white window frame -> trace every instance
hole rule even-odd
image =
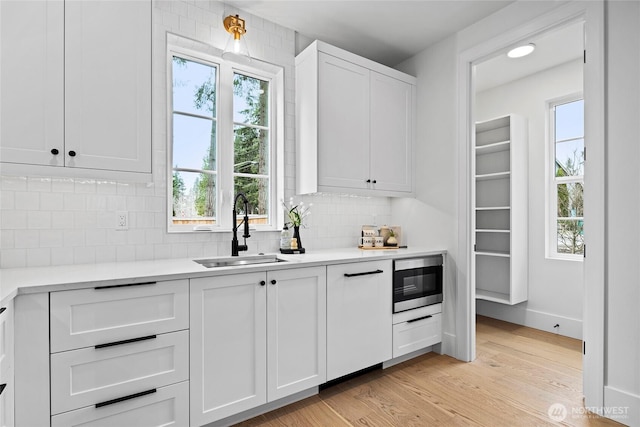
[[[554,109],[556,106],[585,99],[581,92],[547,101],[546,105],[547,113],[547,123],[546,166],[545,170],[546,180],[546,205],[547,209],[546,232],[546,258],[553,259],[575,261],[582,262],[584,258],[583,254],[573,254],[561,253],[557,251],[557,244],[558,240],[557,231],[557,185],[563,183],[580,183],[584,186],[584,176],[564,177],[557,178],[555,175],[555,154],[556,150],[555,129],[555,113]],[[583,133],[582,137],[584,141],[585,136]]]
[[[253,59],[249,65],[240,65],[222,59],[222,51],[207,45],[201,44],[202,50],[193,48],[194,42],[168,33],[167,56],[167,178],[167,229],[169,233],[207,232],[228,232],[232,230],[232,213],[234,198],[234,157],[233,144],[222,144],[221,141],[234,141],[233,102],[233,74],[237,73],[269,81],[269,104],[270,144],[269,163],[270,173],[269,214],[270,222],[266,224],[251,224],[252,231],[277,231],[285,218],[279,201],[284,197],[284,71],[282,67]],[[216,224],[206,226],[189,224],[173,225],[173,95],[173,56],[217,67],[216,79],[217,146],[216,217]]]

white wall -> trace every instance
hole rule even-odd
[[[219,1],[171,1],[153,1],[153,180],[147,183],[136,183],[119,180],[74,179],[57,177],[53,174],[47,177],[23,176],[0,176],[0,268],[49,266],[54,265],[225,255],[230,255],[231,233],[167,234],[166,229],[166,149],[167,145],[166,124],[166,33],[169,32],[222,49],[228,36],[222,25],[222,17],[238,12]],[[366,198],[341,195],[316,195],[296,199],[314,204],[307,228],[302,230],[302,242],[307,249],[356,246],[361,224],[391,223],[390,201],[386,198]],[[276,25],[259,17],[239,12],[248,25],[247,41],[253,57],[285,67],[285,197],[293,196],[295,188],[295,153],[294,80],[295,34],[293,30]],[[278,249],[279,233],[275,232],[252,233],[248,243],[250,252],[272,252]],[[115,211],[129,211],[129,231],[115,231]]]
[[[403,234],[408,245],[415,246],[441,247],[448,250],[443,323],[444,327],[443,352],[452,355],[456,355],[455,338],[455,318],[457,295],[456,291],[457,227],[456,206],[457,192],[457,175],[456,124],[455,120],[456,110],[456,38],[451,37],[433,46],[401,64],[397,68],[417,77],[416,149],[415,153],[416,165],[416,199],[393,199],[391,203],[393,221],[403,226]]]
[[[640,170],[638,166],[640,159],[640,2],[628,2],[610,1],[607,5],[607,105],[607,128],[606,132],[607,158],[606,195],[607,234],[606,249],[607,253],[606,300],[606,346],[605,407],[627,409],[627,417],[619,420],[630,425],[640,426],[640,300],[640,228],[637,221],[640,216]]]
[[[553,68],[476,94],[475,118],[478,122],[509,114],[517,114],[525,117],[528,123],[528,194],[529,216],[528,239],[528,301],[512,306],[481,300],[477,300],[476,313],[577,338],[582,338],[583,272],[582,261],[552,259],[546,257],[545,222],[548,216],[545,201],[547,178],[547,116],[546,102],[565,96],[583,92],[583,62],[579,59]],[[558,329],[553,328],[556,323],[560,325]]]

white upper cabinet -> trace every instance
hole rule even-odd
[[[373,188],[380,190],[399,192],[412,192],[412,169],[413,111],[413,97],[414,85],[377,72],[371,72],[370,77],[371,94],[370,117],[371,126],[370,143],[370,173],[372,181],[376,181]]]
[[[146,1],[71,1],[65,3],[65,161],[66,166],[151,173],[151,3]]]
[[[49,0],[32,2],[4,1],[0,3],[2,64],[0,69],[2,98],[0,121],[0,157],[4,171],[33,171],[23,165],[47,166],[150,174],[151,170],[151,1],[67,1]]]
[[[393,196],[413,196],[413,158],[415,86],[416,78],[316,40],[296,58],[296,166],[297,192],[301,194],[319,192],[343,192],[366,195]]]
[[[318,186],[354,188],[367,189],[364,177],[369,176],[369,164],[367,154],[369,150],[369,70],[338,58],[319,53],[318,67],[319,71],[318,116],[319,127],[317,135]]]
[[[60,1],[0,1],[0,161],[5,162],[59,166],[63,166],[64,134],[63,115],[64,99],[64,3]]]

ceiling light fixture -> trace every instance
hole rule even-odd
[[[519,46],[510,50],[506,55],[510,58],[518,58],[526,56],[532,53],[535,49],[536,45],[534,43],[530,43],[528,44]]]
[[[230,35],[222,55],[223,58],[238,62],[247,63],[251,61],[251,59],[246,41],[242,36],[246,33],[245,20],[238,17],[238,15],[230,15],[223,19],[224,29],[231,34]]]

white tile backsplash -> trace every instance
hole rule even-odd
[[[153,1],[153,103],[153,182],[135,183],[125,181],[62,177],[0,176],[0,268],[27,267],[175,258],[222,256],[230,254],[231,233],[166,233],[166,201],[167,177],[166,142],[167,134],[166,113],[167,95],[166,72],[166,36],[168,32],[222,49],[228,36],[222,25],[223,16],[238,13],[247,21],[247,42],[252,56],[285,67],[285,85],[285,195],[287,199],[295,192],[295,148],[294,87],[295,31],[247,14],[218,1],[172,1]],[[304,247],[309,250],[356,245],[361,224],[390,224],[391,203],[389,198],[371,198],[332,194],[295,196],[297,202],[313,203],[312,212],[300,234]],[[279,232],[269,232],[253,232],[248,242],[250,253],[278,251]],[[129,215],[129,230],[115,231],[115,216],[117,211],[127,211]]]

